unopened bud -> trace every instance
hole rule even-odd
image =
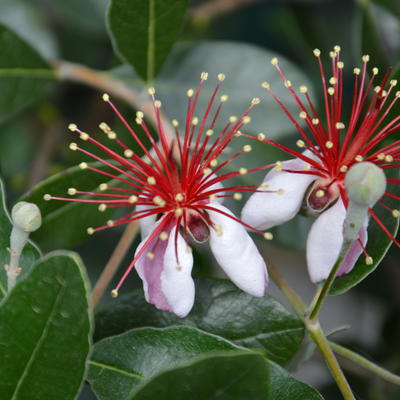
[[[350,200],[360,206],[369,207],[373,206],[384,194],[386,187],[386,178],[383,170],[374,164],[369,162],[361,162],[352,166],[346,175],[345,182],[345,187]]]
[[[40,228],[42,222],[40,210],[35,204],[22,201],[15,204],[13,208],[11,213],[13,224],[25,232],[33,232]]]

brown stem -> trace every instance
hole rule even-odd
[[[104,269],[95,286],[92,292],[91,301],[91,305],[92,309],[94,309],[103,295],[107,287],[112,279],[120,264],[123,259],[136,236],[138,232],[138,225],[137,221],[133,221],[128,224],[115,249]]]

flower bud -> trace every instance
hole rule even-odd
[[[35,204],[22,201],[15,204],[13,208],[11,213],[13,224],[25,232],[34,232],[40,227],[42,222],[40,210]]]
[[[386,188],[386,178],[383,170],[374,164],[369,162],[361,162],[352,166],[346,175],[345,182],[345,187],[350,200],[360,206],[371,207],[383,196]]]

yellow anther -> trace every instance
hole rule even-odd
[[[383,153],[379,153],[377,157],[378,159],[382,161],[383,160],[385,159],[386,155]]]
[[[75,151],[76,151],[78,147],[76,143],[70,143],[69,145],[69,149]]]
[[[251,104],[256,105],[260,103],[260,98],[256,97],[252,99]]]
[[[198,117],[194,117],[192,120],[192,125],[195,126],[197,125],[199,121]]]
[[[397,80],[390,80],[390,85],[393,87],[397,85]]]
[[[154,253],[150,252],[149,251],[146,255],[146,257],[150,260],[154,259],[155,256]]]
[[[184,195],[181,193],[177,193],[175,196],[175,200],[180,202],[184,200]]]
[[[108,188],[108,184],[104,183],[101,183],[99,186],[99,190],[104,191],[106,191]]]
[[[325,144],[325,146],[329,149],[333,148],[334,144],[332,141],[327,141]]]
[[[396,209],[393,209],[392,212],[392,216],[395,218],[399,218],[400,216],[400,211]]]
[[[142,125],[143,121],[144,120],[140,118],[136,118],[135,120],[138,125]]]
[[[206,136],[210,137],[211,136],[215,133],[214,132],[212,129],[208,129],[206,132]]]
[[[105,122],[101,122],[99,125],[99,128],[105,133],[107,133],[111,131],[111,130],[110,126],[106,123]]]
[[[107,205],[103,203],[98,206],[98,210],[101,212],[103,212],[107,209]]]
[[[330,58],[335,58],[337,54],[335,53],[337,52],[331,51],[329,53]]]
[[[182,266],[178,264],[179,265],[175,265],[177,266],[175,267],[177,271],[181,271],[183,267]]]
[[[147,180],[148,184],[153,185],[157,184],[156,183],[156,179],[152,176],[148,177]]]
[[[325,196],[325,191],[321,189],[320,189],[316,191],[316,196],[317,198],[321,198]]]
[[[305,147],[305,143],[304,141],[299,139],[299,140],[296,141],[296,145],[300,148],[304,148]]]
[[[78,191],[74,188],[69,188],[68,190],[68,194],[71,195],[75,195],[77,192]]]
[[[262,183],[259,188],[261,190],[266,191],[269,187],[269,185],[265,183]]]
[[[382,97],[386,97],[387,93],[386,89],[385,91],[384,89],[381,94]]]
[[[362,162],[364,160],[363,156],[359,155],[358,154],[355,158],[355,161],[358,162]]]
[[[113,220],[109,220],[106,222],[107,226],[112,227],[114,226],[114,221]]]
[[[212,170],[210,168],[206,168],[203,170],[203,174],[206,175],[208,175],[212,173]]]
[[[397,91],[395,94],[395,95],[397,98],[400,97],[400,91]]]
[[[302,111],[299,113],[299,117],[302,119],[306,119],[307,117],[307,113],[304,111]]]
[[[83,170],[86,169],[87,169],[88,166],[86,162],[82,162],[79,164],[79,168]]]
[[[379,73],[379,69],[376,67],[375,66],[372,70],[373,75],[377,75]]]
[[[369,256],[368,255],[365,259],[365,263],[368,265],[372,265],[373,263],[373,258]]]
[[[51,200],[51,198],[52,198],[50,194],[45,194],[43,197],[44,200],[47,201]]]
[[[217,198],[218,197],[214,194],[213,194],[209,196],[209,200],[211,201],[215,201]]]
[[[243,146],[243,151],[246,152],[251,152],[252,150],[252,146],[248,144]]]
[[[218,164],[218,160],[216,159],[212,159],[210,162],[210,166],[212,167],[216,167]]]
[[[242,195],[241,193],[237,192],[236,191],[233,195],[233,198],[236,200],[241,200],[243,196]]]
[[[220,97],[220,101],[223,103],[226,102],[229,98],[229,96],[227,95],[223,95]]]
[[[179,122],[175,119],[173,119],[172,122],[173,127],[175,127],[175,128],[179,126]]]
[[[103,101],[108,102],[110,100],[110,96],[106,93],[105,92],[102,96]]]
[[[319,119],[317,118],[313,118],[312,121],[313,126],[314,125],[318,125],[319,123]]]
[[[355,68],[354,67],[353,72],[355,75],[359,75],[361,72],[360,68]]]
[[[340,168],[340,172],[344,173],[348,170],[348,166],[344,165],[343,164]]]
[[[321,53],[321,51],[320,50],[316,48],[316,49],[313,50],[313,54],[317,57],[319,57]]]
[[[148,94],[150,95],[154,95],[155,93],[155,88],[154,87],[150,87],[149,89],[148,87]]]
[[[270,232],[265,232],[263,235],[264,239],[268,240],[272,240],[273,238],[273,234]]]
[[[291,81],[290,80],[286,80],[284,81],[284,85],[286,88],[290,88],[292,85]]]
[[[221,226],[216,224],[216,225],[213,226],[214,229],[217,236],[222,236],[222,230]]]
[[[381,87],[380,86],[376,86],[375,88],[374,86],[374,90],[377,94],[378,93],[381,91]]]
[[[118,296],[118,291],[114,289],[114,290],[111,291],[111,295],[113,298],[117,298]]]
[[[161,196],[157,195],[153,197],[153,203],[161,207],[164,207],[166,203],[162,198]]]
[[[362,57],[362,61],[365,62],[369,62],[370,57],[368,56],[370,55],[363,55]]]
[[[160,100],[156,100],[154,103],[154,106],[157,108],[161,108],[162,104]]]
[[[116,139],[117,135],[114,131],[112,131],[107,134],[108,139],[112,140]]]
[[[344,67],[344,62],[340,61],[338,63],[337,61],[337,66],[339,69],[343,69]]]
[[[202,72],[200,76],[200,79],[203,80],[207,80],[208,78],[208,73],[206,72]]]
[[[80,134],[80,139],[86,141],[88,140],[90,136],[88,136],[90,135],[84,132],[83,132],[81,133]]]
[[[392,162],[393,160],[393,156],[389,155],[386,155],[385,157],[385,161],[388,162]]]
[[[221,73],[220,72],[217,76],[217,77],[220,82],[224,81],[226,77],[225,74]]]
[[[124,156],[127,158],[131,158],[133,156],[134,152],[130,149],[126,149],[124,152]]]
[[[242,167],[240,168],[239,169],[239,173],[240,175],[244,175],[247,174],[248,170],[246,168]]]
[[[194,90],[193,89],[189,89],[187,92],[187,96],[190,97],[192,97],[194,93]]]
[[[244,116],[242,120],[243,124],[247,124],[251,122],[251,117],[249,116]]]
[[[328,94],[332,96],[333,94],[334,96],[335,91],[336,90],[332,87],[329,87],[327,90]]]
[[[335,125],[336,129],[341,130],[345,128],[345,127],[344,123],[340,122],[337,122]]]
[[[341,51],[341,47],[339,45],[335,45],[333,48],[336,53],[339,53]]]
[[[257,136],[258,140],[263,141],[266,137],[264,133],[259,133]]]
[[[167,232],[166,231],[162,231],[159,236],[160,240],[164,241],[168,239],[169,236]]]
[[[300,93],[304,94],[307,93],[308,89],[307,86],[302,85],[299,89]]]
[[[129,198],[129,203],[133,204],[137,202],[138,200],[138,196],[134,195],[131,195]]]
[[[178,217],[183,215],[183,209],[181,208],[176,208],[175,211],[175,216],[176,216]]]
[[[279,61],[278,62],[278,58],[275,57],[271,59],[271,64],[275,66],[276,65],[277,65]]]
[[[92,227],[88,227],[87,230],[87,234],[92,235],[94,233],[94,229]]]
[[[303,167],[305,171],[306,170],[310,170],[312,166],[310,165],[312,164],[306,163],[305,163]]]
[[[73,123],[71,123],[68,125],[68,129],[73,132],[77,130],[77,125]]]
[[[137,111],[136,114],[137,119],[138,118],[142,118],[143,120],[144,116],[144,113],[141,111]]]

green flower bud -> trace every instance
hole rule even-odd
[[[346,175],[345,184],[346,191],[350,200],[360,206],[367,207],[372,207],[384,194],[386,187],[386,177],[382,169],[370,162],[361,162],[352,166]]]
[[[13,224],[20,229],[25,232],[34,232],[40,227],[42,222],[40,210],[35,204],[22,201],[15,204],[13,208],[11,213]]]

